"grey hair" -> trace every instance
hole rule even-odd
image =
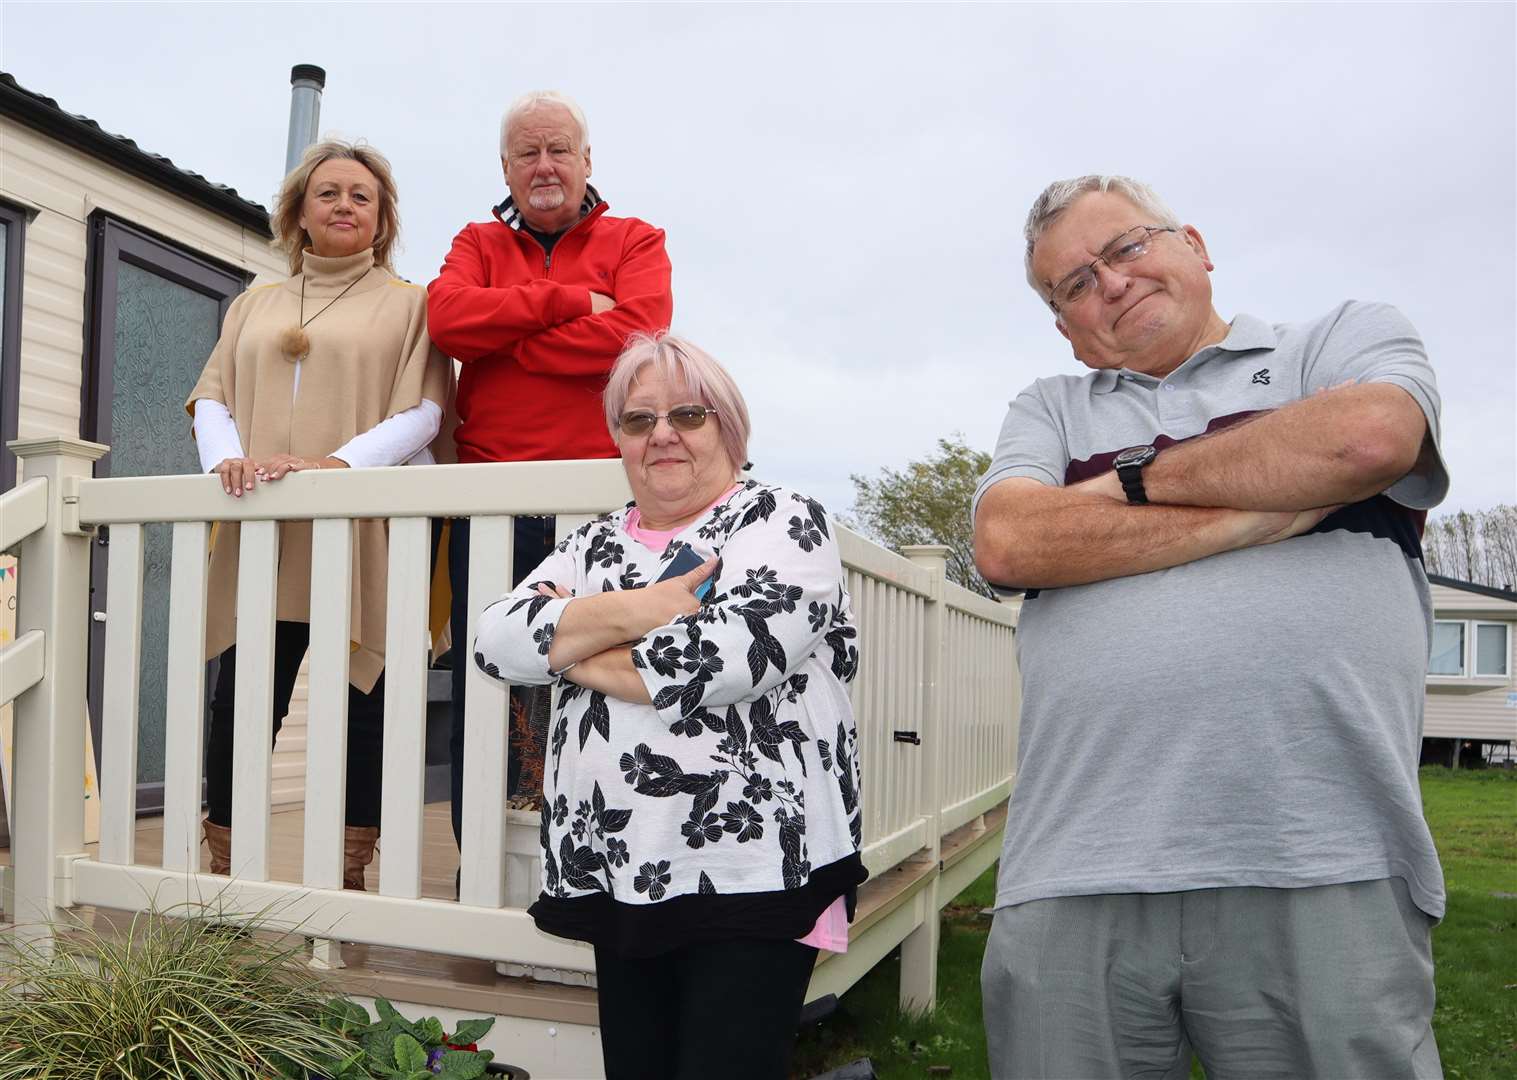
[[[1050,183],[1034,202],[1026,220],[1024,231],[1026,240],[1025,269],[1028,282],[1037,293],[1047,299],[1043,285],[1033,272],[1034,246],[1050,225],[1076,200],[1087,193],[1113,191],[1127,199],[1153,219],[1153,223],[1167,227],[1180,228],[1183,224],[1152,187],[1140,181],[1120,175],[1091,174]]]
[[[568,110],[579,129],[581,153],[589,148],[588,124],[583,109],[572,99],[557,90],[539,90],[525,93],[512,102],[502,116],[500,127],[500,151],[502,158],[506,158],[508,137],[511,123],[515,117],[544,105],[560,106]]]

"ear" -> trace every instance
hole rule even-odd
[[[1070,336],[1061,319],[1056,318],[1055,325],[1060,334],[1067,340],[1071,340]]]
[[[586,177],[588,178],[592,174],[591,155],[591,148],[587,145],[583,152],[586,169]]]
[[[503,178],[507,181],[509,187],[509,170],[507,158],[503,153],[500,158]]]
[[[1204,240],[1199,232],[1194,226],[1186,225],[1182,228],[1181,234],[1187,244],[1200,258],[1206,270],[1210,272],[1214,269],[1214,263],[1210,260]]]

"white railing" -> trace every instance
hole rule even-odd
[[[624,474],[617,461],[518,463],[298,473],[240,499],[229,499],[211,476],[88,479],[91,463],[105,448],[70,439],[13,444],[29,480],[4,498],[3,540],[21,553],[18,641],[0,653],[5,699],[18,702],[10,917],[34,937],[63,909],[80,903],[132,910],[222,894],[234,911],[277,910],[306,934],[549,968],[589,970],[588,949],[539,933],[519,905],[530,891],[506,877],[524,866],[506,813],[507,693],[469,666],[460,903],[421,898],[422,821],[430,518],[471,517],[469,618],[508,590],[513,516],[555,514],[561,535],[628,497]],[[912,548],[904,559],[839,527],[841,549],[860,632],[861,669],[852,689],[862,749],[865,862],[877,877],[910,858],[937,860],[942,838],[1005,798],[1013,778],[1017,699],[1012,612],[944,581],[944,548]],[[377,894],[341,890],[352,522],[366,517],[389,520],[389,545],[382,821],[383,848]],[[279,521],[313,520],[309,713],[303,871],[299,883],[270,880],[271,698]],[[208,549],[217,523],[240,524],[232,880],[199,873]],[[143,527],[152,522],[172,523],[162,860],[150,865],[135,850],[140,624],[144,608]],[[99,857],[85,856],[82,827],[89,534],[110,526]],[[938,899],[935,877],[925,899],[879,925],[894,938],[858,952],[848,969],[828,964],[837,989],[852,983],[860,962],[905,941],[914,969],[903,977],[903,1000],[918,1006],[932,1002]]]

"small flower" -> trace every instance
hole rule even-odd
[[[546,623],[533,632],[533,640],[537,642],[539,654],[545,656],[550,652],[555,628],[553,623]]]
[[[692,639],[685,647],[682,653],[684,670],[700,681],[709,681],[715,673],[723,670],[724,664],[719,654],[719,647],[715,642],[701,639],[693,632]]]
[[[818,632],[825,626],[830,618],[830,607],[827,603],[812,601],[808,607],[808,617],[812,633]]]
[[[743,597],[762,593],[777,580],[777,572],[764,565],[755,570],[746,570],[746,581],[733,587],[732,591],[736,594]]]
[[[743,791],[744,798],[750,800],[754,803],[761,803],[774,797],[770,780],[755,771],[749,775]]]
[[[629,861],[628,847],[626,842],[616,837],[610,837],[606,843],[606,857],[609,864],[614,867],[621,867]]]
[[[625,783],[637,786],[653,776],[654,770],[649,758],[652,750],[645,744],[638,744],[633,754],[622,753],[618,763],[624,774]]]
[[[776,611],[786,613],[794,612],[798,601],[803,597],[803,590],[798,586],[782,586],[775,589],[768,597]]]
[[[723,826],[715,813],[707,812],[703,818],[693,816],[681,825],[681,833],[686,837],[687,845],[697,850],[707,842],[717,843],[723,835]]]
[[[662,899],[665,894],[665,886],[671,882],[673,876],[669,873],[670,865],[669,860],[660,860],[656,865],[651,862],[643,863],[634,879],[634,889],[640,893],[646,892],[651,900],[657,901]]]
[[[645,651],[648,664],[660,675],[666,678],[674,678],[679,670],[680,650],[674,644],[674,637],[667,635],[655,636],[651,645]]]
[[[736,835],[738,844],[763,837],[762,816],[744,800],[736,803],[729,802],[727,811],[721,815],[725,831]]]
[[[799,516],[793,516],[789,521],[788,535],[797,543],[804,552],[809,552],[822,543],[821,533],[811,521],[803,521]]]
[[[706,710],[698,709],[687,716],[683,716],[676,720],[670,727],[671,732],[678,735],[682,734],[693,739],[700,735],[704,729],[700,715]]]
[[[554,802],[552,812],[554,826],[562,826],[567,818],[568,814],[568,807],[566,795],[559,794]]]

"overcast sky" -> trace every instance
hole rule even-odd
[[[1348,297],[1392,302],[1422,331],[1444,395],[1444,451],[1454,482],[1443,511],[1517,501],[1517,422],[1514,8],[1509,4],[897,6],[385,5],[40,5],[7,0],[0,8],[0,65],[26,86],[268,206],[283,170],[291,65],[315,62],[328,70],[321,131],[371,141],[395,163],[404,226],[400,273],[422,283],[432,278],[455,232],[505,196],[496,147],[499,112],[518,92],[551,86],[577,97],[589,114],[595,183],[615,214],[641,217],[666,229],[675,272],[675,326],[731,367],[753,408],[755,470],[846,510],[853,500],[848,475],[921,458],[952,431],[990,450],[1010,398],[1040,375],[1082,371],[1021,274],[1021,227],[1029,204],[1049,180],[1091,172],[1122,172],[1150,181],[1209,242],[1218,310],[1285,322],[1314,319]]]

